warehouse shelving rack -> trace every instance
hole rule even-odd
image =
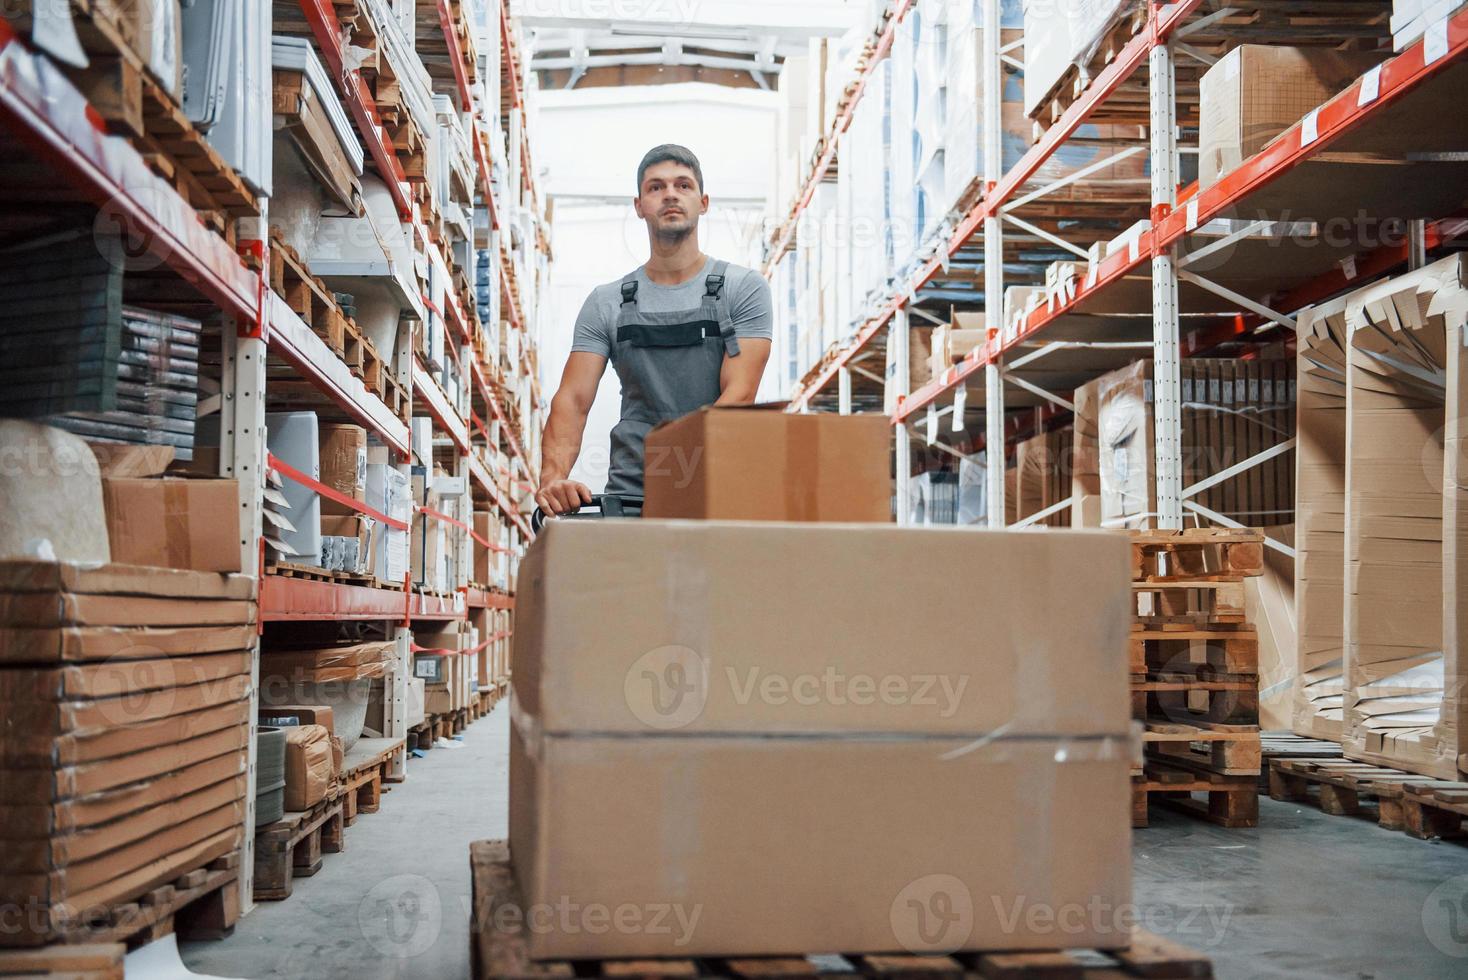
[[[136,279],[137,301],[221,319],[220,474],[240,481],[242,571],[257,578],[260,622],[352,620],[388,624],[397,652],[393,694],[386,706],[386,736],[405,736],[405,681],[412,667],[412,621],[462,620],[474,608],[514,609],[513,595],[463,585],[449,596],[268,574],[263,564],[262,506],[268,460],[266,449],[267,362],[285,365],[319,395],[322,410],[367,428],[405,468],[412,452],[409,428],[269,286],[269,213],[239,222],[238,252],[202,222],[188,202],[125,140],[108,134],[100,117],[55,64],[28,46],[9,21],[0,18],[0,129],[15,141],[0,168],[6,177],[0,199],[98,210],[98,233],[123,233],[150,261]],[[476,499],[499,511],[512,529],[510,551],[522,549],[531,532],[513,494],[503,493],[485,453],[503,450],[523,477],[518,486],[533,487],[535,469],[514,430],[532,431],[539,404],[525,420],[496,394],[498,361],[480,362],[480,323],[451,287],[445,291],[443,316],[463,371],[463,395],[455,405],[413,355],[410,328],[400,325],[395,356],[388,367],[446,438],[434,450],[457,474],[477,485]],[[448,267],[417,217],[401,163],[359,70],[344,66],[343,30],[330,0],[299,0],[299,8],[378,173],[384,180],[400,215],[445,274]],[[247,802],[240,882],[242,909],[252,906],[254,798],[254,720],[258,708],[259,646],[256,642],[252,672]],[[458,41],[460,5],[438,0],[445,45],[455,66],[459,105],[478,114]],[[472,150],[480,196],[493,235],[503,209],[492,191],[487,127],[476,125]],[[532,196],[535,181],[528,165],[529,141],[516,112],[513,144],[526,162],[520,177]],[[517,295],[515,269],[502,252],[495,283],[508,301]],[[473,530],[459,522],[459,569],[467,583]],[[514,94],[509,104],[522,111],[518,54],[505,47]],[[527,316],[518,306],[506,301],[504,317],[511,328],[526,332]],[[492,423],[469,426],[474,396],[478,397]],[[500,32],[511,43],[514,38],[503,3],[499,3]],[[533,362],[532,344],[524,343],[517,371]],[[406,753],[400,747],[392,768],[404,775]],[[33,230],[13,220],[6,223],[14,234]]]
[[[842,348],[809,371],[791,400],[796,412],[831,403],[826,387],[836,380],[835,410],[850,412],[854,393],[882,380],[859,364],[883,342],[893,347],[897,473],[910,473],[914,426],[923,421],[930,433],[955,406],[938,407],[939,400],[982,405],[986,428],[973,447],[1004,445],[1054,414],[1074,408],[1061,393],[1145,355],[1154,358],[1157,496],[1160,527],[1181,527],[1185,512],[1229,524],[1190,498],[1200,487],[1182,486],[1179,359],[1262,334],[1274,340],[1294,326],[1290,312],[1403,264],[1420,264],[1427,251],[1463,234],[1464,222],[1446,219],[1463,206],[1468,166],[1457,152],[1468,135],[1459,105],[1468,86],[1468,11],[1459,11],[1290,128],[1266,148],[1204,190],[1179,184],[1177,58],[1210,63],[1191,43],[1250,2],[1206,4],[1201,0],[1146,0],[1146,27],[1131,38],[1011,169],[999,173],[1001,51],[997,31],[985,31],[980,70],[983,74],[983,193],[955,221],[931,254]],[[1084,123],[1103,114],[1115,92],[1145,76],[1151,193],[1140,214],[1151,222],[1132,245],[1111,256],[1071,294],[1010,323],[998,323],[1009,247],[1019,238],[1060,248],[1060,254],[1085,263],[1088,252],[1020,218],[1016,212],[1061,186],[1031,187],[1031,177]],[[916,391],[907,390],[907,341],[911,316],[932,316],[917,308],[919,291],[937,281],[978,242],[990,338],[958,364]],[[1377,232],[1384,216],[1408,219],[1406,240],[1368,249],[1354,241],[1337,247],[1315,234],[1292,234],[1292,222],[1326,223],[1355,214]],[[798,214],[809,202],[861,91],[860,83],[833,126],[822,157],[772,242],[766,273],[786,250]],[[989,525],[1004,525],[1004,467],[987,467]],[[890,6],[877,48],[883,54],[915,1]],[[1246,232],[1204,238],[1213,217],[1249,220]],[[1326,154],[1375,153],[1394,165],[1329,163]],[[984,0],[982,24],[999,24],[999,0]],[[908,514],[907,480],[898,479],[898,513]],[[1020,523],[1033,523],[1072,503],[1065,501]],[[1230,475],[1263,461],[1262,454],[1230,468]],[[1014,408],[1033,409],[1028,419],[1005,415]],[[863,79],[878,60],[872,57],[859,68]],[[935,449],[964,455],[931,437]],[[1277,235],[1263,243],[1253,236],[1262,230]]]

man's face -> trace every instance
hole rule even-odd
[[[708,198],[702,192],[692,170],[683,164],[665,160],[650,167],[644,172],[639,195],[634,202],[635,212],[646,222],[653,233],[664,239],[677,239],[686,236],[696,228],[699,216],[707,212]]]

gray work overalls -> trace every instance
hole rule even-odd
[[[611,357],[622,386],[621,420],[611,431],[611,458],[606,493],[639,495],[643,493],[644,438],[653,427],[711,404],[721,395],[720,376],[724,356],[739,356],[740,350],[723,286],[728,262],[716,261],[705,279],[705,291],[699,308],[667,312],[640,312],[637,303],[638,282],[635,271],[620,283],[621,300]]]

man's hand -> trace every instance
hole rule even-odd
[[[534,497],[541,510],[547,514],[558,515],[576,511],[584,504],[591,504],[593,495],[588,487],[580,482],[567,479],[551,481],[539,489]]]

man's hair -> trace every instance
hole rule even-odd
[[[663,162],[673,162],[688,167],[694,174],[698,188],[702,192],[704,186],[701,167],[697,158],[692,151],[683,146],[675,144],[663,144],[653,148],[646,153],[640,162],[637,173],[637,194],[641,194],[641,186],[646,170],[650,167]]]

